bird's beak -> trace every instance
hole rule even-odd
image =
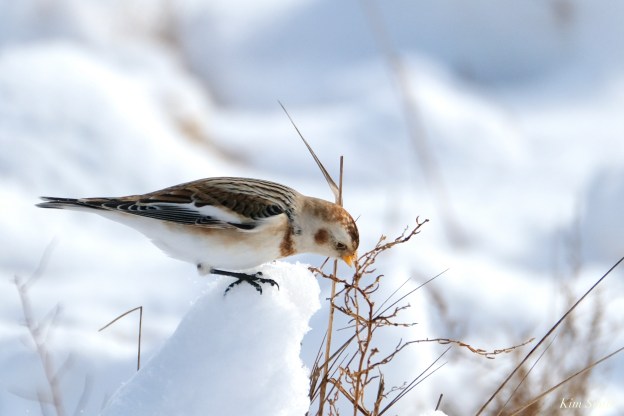
[[[344,262],[349,266],[352,267],[355,260],[356,260],[358,254],[354,253],[350,255],[345,255],[341,257]]]

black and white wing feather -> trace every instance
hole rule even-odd
[[[272,182],[254,179],[225,177],[204,179],[175,186],[147,194],[115,198],[86,198],[78,199],[47,197],[41,197],[45,201],[37,205],[41,207],[114,211],[182,224],[212,228],[226,228],[244,230],[253,230],[268,218],[284,214],[290,221],[299,194],[291,188]]]

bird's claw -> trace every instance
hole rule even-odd
[[[262,272],[258,272],[254,274],[250,274],[233,272],[228,272],[226,273],[218,273],[221,274],[225,274],[232,277],[235,277],[237,280],[228,285],[224,293],[224,296],[234,287],[244,282],[245,282],[253,286],[261,295],[263,292],[261,284],[269,284],[272,286],[276,286],[279,290],[279,284],[272,279],[261,277],[263,276]]]

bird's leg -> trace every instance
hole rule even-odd
[[[258,272],[254,274],[247,274],[245,273],[228,271],[216,269],[211,269],[210,273],[218,275],[230,276],[236,278],[237,280],[230,284],[225,290],[224,295],[231,289],[235,286],[241,284],[242,282],[246,282],[253,286],[261,295],[263,293],[262,288],[260,284],[264,284],[268,283],[272,286],[277,286],[279,290],[279,285],[274,280],[262,277],[262,272]]]
[[[209,274],[210,274],[212,269],[208,267],[205,267],[205,265],[201,263],[197,263],[197,270],[199,274],[203,276]]]

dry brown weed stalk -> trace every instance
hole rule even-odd
[[[569,287],[565,291],[569,306],[561,317],[524,357],[517,356],[518,364],[476,414],[512,415],[535,416],[549,413],[556,409],[567,409],[569,414],[580,415],[587,412],[587,408],[567,408],[567,404],[578,400],[580,404],[587,398],[590,391],[591,373],[597,365],[624,351],[624,346],[599,358],[599,351],[604,349],[605,342],[602,326],[604,320],[605,304],[599,295],[582,313],[591,319],[582,320],[576,310],[608,275],[624,262],[622,257],[581,296],[575,300]],[[530,363],[529,358],[534,354],[539,355]],[[577,347],[582,347],[580,354],[574,354]],[[558,396],[550,397],[554,391],[558,391]],[[579,265],[573,268],[578,273]],[[510,382],[515,380],[515,386]]]
[[[44,317],[36,318],[32,304],[30,290],[43,275],[56,243],[54,239],[46,248],[35,271],[30,276],[24,277],[15,275],[13,280],[19,297],[23,316],[23,324],[28,332],[28,344],[32,345],[41,365],[46,385],[36,386],[34,395],[27,391],[9,391],[17,396],[32,401],[38,402],[43,415],[54,414],[58,416],[65,416],[68,412],[62,386],[71,371],[74,364],[73,355],[69,355],[58,365],[54,358],[50,340],[56,326],[61,313],[61,305],[56,305]],[[76,403],[73,414],[82,413],[89,399],[92,386],[92,378],[88,373],[84,379],[81,393]]]
[[[508,353],[532,340],[510,348],[488,351],[474,347],[462,341],[447,338],[421,339],[406,341],[402,339],[388,351],[379,346],[377,333],[385,327],[408,328],[416,323],[400,321],[400,314],[411,306],[405,299],[437,276],[393,300],[398,294],[403,285],[382,301],[377,300],[379,289],[384,282],[384,275],[377,272],[375,263],[379,255],[399,245],[406,243],[419,233],[428,220],[416,220],[416,225],[411,229],[406,228],[401,235],[392,240],[382,236],[373,248],[358,258],[353,276],[341,277],[318,268],[312,270],[337,285],[338,289],[330,299],[331,305],[347,322],[352,335],[331,354],[322,354],[320,348],[310,376],[310,401],[327,400],[330,415],[339,415],[346,403],[353,415],[377,416],[385,414],[416,386],[443,365],[439,361],[448,349],[423,372],[400,386],[387,386],[383,368],[410,345],[427,342],[453,345],[466,348],[475,353],[491,359],[497,354]],[[327,395],[321,394],[324,385],[328,389]],[[315,414],[322,416],[320,410]]]
[[[54,326],[60,312],[60,308],[58,305],[49,312],[48,318],[38,321],[35,319],[30,300],[29,293],[29,289],[31,285],[36,279],[34,274],[30,279],[24,279],[18,276],[14,276],[14,281],[21,303],[24,320],[24,324],[28,331],[29,335],[42,367],[47,385],[45,389],[37,389],[37,400],[41,407],[42,413],[46,413],[44,408],[46,404],[51,404],[57,416],[62,416],[66,414],[60,387],[61,376],[65,365],[57,368],[47,345],[48,337],[52,328]]]

